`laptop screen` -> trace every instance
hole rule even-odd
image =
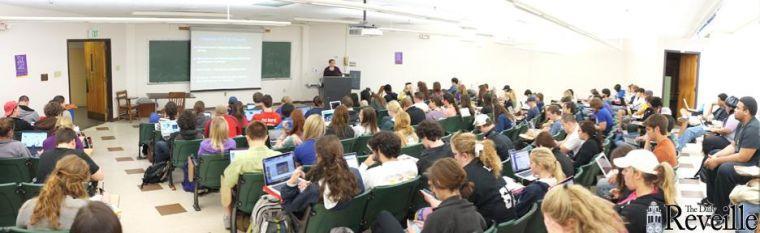
[[[331,122],[333,116],[334,110],[323,110],[322,112],[322,116],[325,122]]]
[[[246,109],[244,112],[247,120],[252,121],[254,115],[258,114],[262,112],[262,110]]]
[[[230,158],[230,162],[233,162],[247,151],[248,150],[230,150],[229,152]]]
[[[43,131],[22,131],[21,134],[21,141],[26,147],[31,148],[42,148],[43,144],[43,142],[47,137],[47,133]]]
[[[596,162],[597,164],[600,168],[605,176],[607,176],[612,169],[612,166],[604,153],[602,153],[597,157]]]
[[[328,104],[330,104],[330,109],[334,109],[338,107],[341,103],[340,101],[332,101]]]
[[[295,169],[295,164],[294,157],[292,153],[287,153],[263,159],[263,168],[265,175],[265,181],[267,185],[270,185],[282,182],[290,178]]]
[[[359,164],[356,152],[350,152],[352,153],[348,153],[344,154],[344,158],[346,161],[349,167],[352,168],[359,169]]]
[[[512,158],[511,161],[513,170],[515,173],[530,169],[530,158],[529,151],[527,150],[521,150],[510,154]]]
[[[161,130],[162,136],[166,137],[175,132],[176,132],[180,131],[179,127],[176,121],[172,120],[163,120],[159,122]]]

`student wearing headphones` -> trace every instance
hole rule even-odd
[[[613,159],[614,166],[621,168],[626,187],[632,192],[617,203],[614,209],[624,218],[628,232],[646,232],[647,224],[647,212],[654,202],[661,212],[662,216],[666,216],[666,205],[676,205],[675,174],[670,164],[663,162],[659,162],[656,156],[650,150],[632,150],[625,157]],[[662,224],[667,224],[668,219],[663,219]]]

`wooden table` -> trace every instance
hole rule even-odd
[[[166,93],[146,93],[147,98],[152,99],[153,99],[156,106],[156,109],[158,109],[158,100],[161,99],[169,99],[169,94],[168,92]],[[196,97],[193,94],[189,93],[185,93],[185,99],[191,99]]]

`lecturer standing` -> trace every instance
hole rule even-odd
[[[330,59],[329,62],[329,66],[324,69],[323,76],[342,76],[342,73],[340,69],[336,66],[335,65],[335,61],[334,59]]]

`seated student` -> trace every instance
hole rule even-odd
[[[738,175],[734,167],[737,165],[742,166],[754,166],[760,163],[760,123],[755,116],[758,110],[757,102],[753,97],[745,96],[740,99],[735,112],[736,119],[740,121],[735,136],[735,142],[714,154],[711,155],[702,163],[706,170],[704,179],[707,187],[707,198],[702,201],[703,205],[715,207],[715,215],[724,215],[728,213],[723,208],[729,205],[729,201],[728,196],[733,188],[740,184],[744,184],[750,180],[750,177]]]
[[[510,129],[513,127],[516,120],[513,114],[506,109],[505,107],[500,104],[496,103],[498,104],[494,104],[494,115],[496,119],[495,124],[496,122],[495,129],[493,129],[497,132],[501,132],[505,130]]]
[[[21,95],[18,100],[19,114],[19,118],[20,118],[32,124],[39,120],[39,114],[33,109],[29,107],[29,97],[25,95]]]
[[[269,127],[273,127],[278,125],[281,121],[281,116],[272,109],[272,97],[269,95],[264,95],[262,99],[263,108],[261,113],[254,115],[253,118],[254,120],[259,121],[263,123]]]
[[[454,95],[449,93],[444,93],[442,101],[445,114],[445,117],[450,117],[460,115],[460,110],[456,102]]]
[[[463,117],[470,116],[474,116],[476,112],[476,110],[472,103],[468,94],[465,94],[460,96],[460,108],[459,112]],[[466,110],[466,112],[462,112],[462,109]]]
[[[576,104],[573,102],[563,102],[562,106],[562,110],[563,114],[569,114],[575,117],[576,121],[579,122],[583,121],[584,119],[583,113],[580,111],[578,111]]]
[[[474,188],[473,183],[468,181],[465,172],[453,158],[444,158],[434,163],[429,170],[429,181],[430,189],[436,200],[432,200],[427,196],[423,196],[434,209],[424,220],[424,224],[421,233],[447,232],[482,232],[488,225],[485,220],[477,211],[476,207],[470,202],[465,199],[472,194]],[[386,211],[382,211],[378,216],[373,225],[371,231],[375,233],[391,232],[396,233],[404,231],[393,215]]]
[[[379,89],[381,92],[381,94],[384,93],[384,96],[383,96],[386,102],[392,101],[395,100],[399,100],[398,95],[398,94],[393,92],[392,90],[392,86],[390,84],[386,84]]]
[[[206,115],[205,107],[205,103],[202,101],[196,101],[193,108],[194,113],[195,117],[195,127],[197,130],[202,131],[207,122],[210,121],[211,117]]]
[[[401,101],[401,106],[404,110],[409,116],[411,121],[411,125],[416,125],[420,123],[421,121],[425,120],[425,114],[424,110],[418,108],[412,105],[411,100],[407,99]]]
[[[305,117],[308,117],[312,115],[316,114],[321,116],[321,112],[324,110],[323,101],[319,96],[315,96],[312,101],[312,102],[314,106],[305,113]]]
[[[562,153],[558,145],[549,133],[549,132],[544,131],[540,133],[535,137],[535,145],[540,148],[546,148],[551,150],[556,160],[560,163],[563,173],[568,177],[574,176],[573,160],[566,155],[567,154]]]
[[[359,170],[364,183],[364,187],[368,189],[378,186],[391,185],[401,183],[416,177],[418,173],[415,162],[411,160],[399,160],[398,157],[400,155],[401,141],[397,136],[389,132],[383,131],[376,134],[369,140],[368,145],[373,153],[360,165]],[[368,168],[378,162],[380,165],[370,168]]]
[[[292,119],[291,119],[293,111],[295,110],[295,107],[291,104],[288,103],[281,106],[278,110],[280,110],[281,118],[282,120],[280,124],[275,127],[275,129],[289,130],[292,125]],[[302,114],[300,115],[303,116],[302,111],[298,111]]]
[[[345,139],[354,138],[354,132],[348,122],[349,115],[346,106],[340,105],[335,109],[332,120],[326,131],[325,135],[336,135],[341,140]]]
[[[315,163],[316,157],[316,151],[315,144],[317,139],[325,135],[325,124],[321,116],[313,115],[308,117],[305,121],[304,125],[302,143],[294,149],[293,153],[295,158],[296,163],[300,165],[311,165]]]
[[[549,188],[556,185],[567,177],[563,172],[560,164],[555,158],[551,150],[547,148],[535,148],[530,153],[530,168],[537,179],[526,186],[522,190],[516,197],[515,209],[517,216],[524,216],[531,208],[533,204],[543,199]]]
[[[372,95],[371,93],[371,100],[367,104],[376,110],[382,110],[386,109],[386,106],[388,102],[386,102],[384,98],[379,96],[379,95],[373,93]]]
[[[579,133],[579,126],[576,120],[575,116],[566,113],[562,116],[561,120],[563,128],[567,135],[566,135],[565,139],[560,142],[558,142],[560,150],[563,154],[566,154],[573,158],[575,154],[577,154],[580,149],[583,142],[580,138]]]
[[[429,100],[429,90],[426,83],[422,81],[418,81],[417,84],[417,92],[421,92],[423,95],[423,101],[425,101]]]
[[[741,208],[737,208],[735,216],[750,216],[760,213],[760,194],[760,177],[755,177],[744,185],[739,185],[732,190],[729,196],[732,204]],[[753,229],[749,229],[752,223],[747,223],[749,217],[742,218],[738,217],[734,217],[734,226],[737,226],[737,233],[753,233]],[[757,218],[755,218],[755,231],[757,231]],[[759,169],[758,164],[753,169]],[[742,224],[744,224],[744,229],[741,229]]]
[[[41,189],[38,196],[26,201],[19,210],[15,226],[32,230],[68,230],[71,226],[79,209],[87,205],[87,201],[88,195],[86,191],[86,185],[91,180],[90,171],[93,169],[83,159],[69,153],[65,153],[59,158],[51,169],[49,179],[45,180],[44,184]]]
[[[50,102],[45,105],[44,109],[45,117],[41,117],[34,125],[35,130],[47,131],[49,135],[54,134],[55,130],[55,126],[59,117],[64,110],[57,102]]]
[[[241,102],[234,96],[230,96],[228,100],[228,103],[227,108],[228,112],[226,112],[230,115],[234,115],[235,111],[235,105],[237,102]]]
[[[286,213],[293,214],[301,213],[309,206],[322,202],[325,208],[329,210],[333,209],[339,210],[347,207],[353,197],[364,192],[366,188],[363,184],[362,177],[357,169],[348,167],[347,163],[343,157],[343,150],[339,139],[333,135],[329,135],[319,138],[315,144],[317,149],[316,156],[317,154],[316,163],[305,175],[301,166],[298,167],[282,190],[283,208]],[[300,178],[305,179],[305,181],[299,181]]]
[[[574,156],[574,167],[576,171],[582,166],[591,163],[594,157],[603,151],[602,145],[603,137],[600,132],[596,130],[593,122],[589,121],[583,121],[580,126],[579,139],[583,141],[583,142],[578,151]]]
[[[62,128],[57,130],[55,134],[57,147],[53,150],[45,151],[40,157],[35,183],[41,183],[45,182],[49,175],[52,174],[57,162],[67,155],[75,155],[84,160],[88,165],[90,173],[90,180],[95,181],[100,181],[104,179],[105,173],[90,157],[83,152],[75,150],[75,140],[77,136],[76,132],[72,129],[68,128]]]
[[[445,109],[440,108],[444,105],[443,104],[440,96],[433,96],[429,102],[428,106],[430,110],[430,111],[426,113],[426,120],[438,120],[446,118],[446,114],[444,110]]]
[[[623,169],[616,167],[613,163],[612,166],[609,177],[601,178],[598,181],[596,187],[596,194],[599,196],[609,200],[615,202],[629,195],[631,191],[625,186],[625,181],[621,170]],[[617,147],[612,151],[608,157],[610,161],[611,161],[617,158],[623,157],[636,148],[628,144],[624,144]]]
[[[504,93],[501,99],[504,102],[502,103],[505,108],[509,108],[510,107],[515,108],[515,104],[519,101],[516,100],[516,95],[513,89],[511,89],[510,85],[505,85],[502,90],[504,91]]]
[[[302,142],[303,131],[305,119],[301,109],[294,109],[290,114],[289,126],[283,128],[279,138],[277,138],[276,142],[273,148],[283,148],[294,147],[301,144]]]
[[[437,82],[437,81],[433,83],[433,89],[431,90],[429,98],[431,99],[434,97],[442,98],[444,92],[442,89],[440,82]]]
[[[247,118],[245,114],[245,106],[239,100],[232,105],[231,113],[232,112],[230,115],[236,119],[238,123],[236,126],[237,127],[236,132],[240,132],[242,133],[244,128],[249,124],[249,120]]]
[[[409,115],[405,112],[399,112],[394,118],[395,125],[394,126],[394,132],[401,140],[401,147],[406,147],[404,146],[416,144],[420,141],[419,140],[418,136],[414,133],[414,129],[411,125]]]
[[[359,118],[359,124],[353,127],[354,135],[358,137],[361,136],[373,135],[379,131],[378,125],[378,121],[376,113],[374,108],[370,107],[364,107],[360,109]]]
[[[351,96],[348,96],[348,95],[341,98],[341,105],[345,106],[347,108],[349,116],[348,121],[351,126],[357,122],[358,122],[358,112],[355,112],[354,109],[355,106]]]
[[[411,82],[406,82],[402,91],[398,95],[398,100],[402,100],[406,98],[413,98],[413,87]]]
[[[214,118],[221,117],[225,120],[228,128],[228,138],[232,138],[243,133],[238,131],[238,121],[234,117],[227,114],[227,107],[223,105],[217,105],[214,111],[214,115],[211,120],[207,121],[204,127],[204,136],[209,138],[211,124]]]
[[[616,204],[615,209],[622,217],[629,232],[646,232],[647,224],[647,211],[653,203],[656,203],[662,213],[662,216],[666,216],[666,205],[676,205],[676,195],[674,172],[672,168],[669,164],[664,162],[660,163],[652,152],[640,149],[631,151],[625,157],[613,159],[615,166],[623,169],[622,171],[627,188],[633,192]],[[662,224],[667,224],[668,220],[663,219]]]
[[[268,138],[268,131],[266,126],[262,123],[254,120],[246,129],[246,137],[249,147],[246,153],[237,156],[234,161],[229,164],[225,169],[221,181],[220,195],[222,205],[225,209],[223,220],[226,228],[230,228],[230,215],[232,210],[231,206],[232,202],[232,189],[237,185],[240,175],[247,172],[262,172],[263,167],[262,163],[263,159],[280,154],[280,152],[269,149],[266,145]]]
[[[450,146],[441,139],[443,136],[443,130],[441,126],[437,121],[426,120],[421,122],[416,129],[416,134],[421,138],[421,142],[424,148],[416,164],[418,169],[418,174],[422,174],[434,163],[438,160],[444,158],[450,158],[454,156]],[[427,186],[427,183],[423,182],[423,186]]]
[[[655,114],[647,118],[644,123],[646,130],[646,134],[647,140],[643,149],[652,150],[659,162],[667,162],[674,168],[678,163],[676,156],[676,150],[675,146],[668,136],[667,128],[668,120],[664,115],[659,114]],[[652,149],[652,142],[656,142],[656,146]]]
[[[546,116],[548,120],[547,123],[545,123],[543,128],[548,131],[551,135],[557,135],[563,130],[561,120],[562,112],[561,112],[559,107],[555,105],[550,105],[549,107],[548,105],[546,112]]]
[[[31,154],[25,144],[19,141],[13,139],[14,132],[13,128],[14,120],[10,118],[0,118],[0,158],[12,158],[27,157],[31,157]]]
[[[286,104],[292,106],[293,106],[293,101],[290,96],[285,96],[281,98],[280,106],[276,109],[276,112],[282,116],[285,115],[282,111],[282,107],[286,105]]]
[[[539,92],[540,93],[536,93],[535,96],[537,100],[536,105],[541,112],[544,108],[545,107],[544,96],[543,94]]]
[[[604,232],[613,233],[623,233],[628,232],[620,215],[614,210],[612,205],[607,201],[601,198],[595,196],[587,189],[580,185],[569,185],[565,184],[560,187],[552,188],[547,192],[541,205],[540,209],[544,217],[544,222],[548,232],[567,232],[576,233],[591,232],[600,233]]]
[[[480,110],[480,113],[483,114],[489,114],[494,113],[494,97],[490,94],[492,93],[486,93],[485,95],[484,93],[482,107]]]
[[[424,93],[420,92],[415,92],[414,95],[413,100],[414,104],[411,106],[413,106],[421,110],[426,113],[430,111],[429,105],[425,103],[425,97]]]
[[[401,108],[400,104],[396,101],[392,101],[387,103],[386,107],[388,115],[382,118],[384,119],[380,119],[382,123],[381,122],[380,129],[382,130],[389,131],[393,131],[395,125],[394,120],[395,117],[398,113],[403,111]]]
[[[200,144],[199,150],[196,155],[201,156],[215,154],[222,154],[228,151],[236,148],[236,142],[230,137],[228,132],[229,128],[225,119],[222,117],[216,116],[211,121],[210,134],[209,138],[203,140]]]
[[[196,117],[192,110],[184,110],[180,115],[177,120],[177,124],[180,130],[169,135],[169,138],[166,140],[159,140],[155,142],[154,155],[154,163],[156,163],[164,161],[168,161],[172,153],[173,145],[175,140],[193,140],[203,138],[202,132],[195,128]]]
[[[711,122],[721,122],[721,124],[713,125],[706,131],[702,125],[688,127],[688,112],[684,109],[681,110],[682,117],[678,118],[680,125],[678,140],[677,149],[679,151],[688,143],[694,140],[700,136],[705,135],[702,142],[702,150],[706,156],[714,150],[719,150],[724,148],[730,144],[734,139],[736,128],[739,123],[734,114],[736,108],[739,101],[737,97],[732,96],[727,98],[723,101],[719,100],[719,103],[724,107],[720,107],[716,113],[725,113],[729,115],[721,120],[714,120]],[[709,113],[703,116],[703,118],[713,118]]]
[[[54,134],[49,136],[43,141],[42,148],[45,151],[50,150],[54,150],[56,147],[56,138]],[[68,118],[62,117],[58,119],[55,128],[57,130],[61,128],[68,128],[73,129],[75,128],[73,122]],[[84,151],[84,145],[78,136],[75,140],[76,144],[75,149],[79,151]]]
[[[119,219],[116,215],[111,207],[104,203],[99,201],[89,201],[85,206],[81,207],[77,213],[71,226],[70,233],[91,233],[95,232],[102,233],[122,233],[122,227]]]
[[[254,109],[259,110],[263,109],[263,103],[264,94],[263,94],[260,92],[255,92],[252,96],[252,100],[254,104]]]
[[[62,116],[67,117],[73,119],[72,114],[69,110],[70,110],[70,106],[65,103],[65,97],[64,97],[61,95],[56,95],[51,101],[51,102],[55,102],[59,104],[62,109]]]
[[[5,114],[4,116],[13,120],[14,124],[13,123],[14,133],[15,131],[14,138],[16,140],[21,140],[21,131],[33,130],[34,128],[30,123],[20,118],[19,117],[20,109],[15,101],[10,101],[5,103],[4,108]]]
[[[177,108],[179,108],[177,104],[171,101],[168,101],[164,108],[164,115],[162,119],[165,120],[167,120],[176,121],[176,117],[178,113],[179,109]]]
[[[608,135],[612,129],[614,124],[614,121],[611,114],[608,109],[604,107],[601,99],[597,98],[593,98],[590,103],[591,106],[594,111],[595,118],[596,122],[596,128],[604,135]]]
[[[495,126],[487,115],[483,114],[475,116],[473,124],[479,132],[483,133],[484,138],[491,140],[495,144],[495,148],[498,155],[501,161],[505,161],[509,159],[509,151],[515,148],[513,142],[506,136],[495,130]]]
[[[506,204],[499,191],[507,184],[501,177],[501,162],[495,150],[493,141],[489,140],[477,141],[475,135],[471,133],[460,133],[454,135],[451,140],[451,145],[454,158],[465,171],[469,182],[473,182],[475,186],[475,190],[468,199],[471,202],[477,207],[478,211],[484,218],[488,222],[502,223],[516,217],[513,209],[507,209]]]
[[[525,120],[529,121],[536,117],[540,116],[541,112],[537,105],[537,100],[535,96],[529,96],[527,100],[527,104],[529,108]]]

